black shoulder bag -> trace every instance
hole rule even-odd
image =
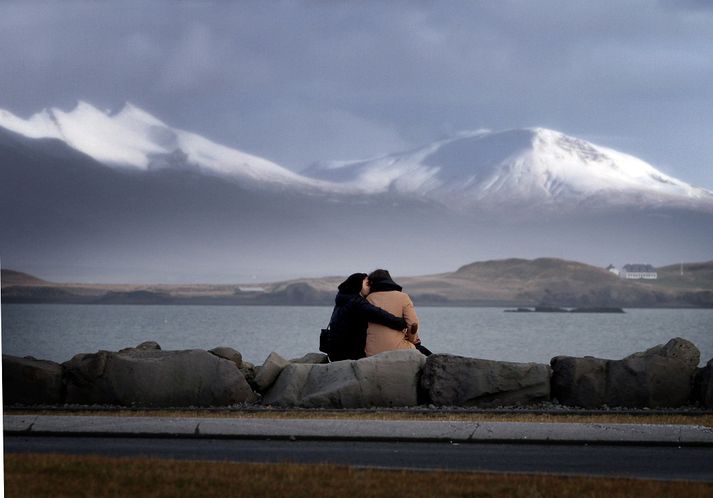
[[[331,353],[333,340],[332,333],[329,326],[325,329],[321,329],[320,337],[319,342],[319,350],[329,355]]]
[[[336,311],[336,306],[331,316],[330,317],[330,321],[326,329],[321,329],[319,344],[319,350],[327,354],[328,355],[332,354],[335,340],[333,332],[330,329],[330,325]]]

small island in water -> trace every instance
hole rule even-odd
[[[547,306],[537,306],[533,308],[521,307],[514,309],[506,309],[505,312],[520,313],[529,313],[533,312],[546,313],[625,313],[624,309],[617,307],[582,307],[571,309],[567,309],[559,307]]]

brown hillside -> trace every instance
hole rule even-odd
[[[713,289],[713,260],[706,262],[702,262],[678,264],[657,268],[658,280],[653,282],[654,285],[691,289]]]
[[[534,260],[512,259],[477,262],[463,266],[454,272],[414,277],[393,276],[418,305],[500,306],[506,307],[547,305],[565,307],[650,307],[673,306],[713,307],[713,262],[684,264],[684,279],[680,275],[680,264],[659,268],[660,279],[653,281],[624,281],[604,269],[582,263],[552,258],[542,258]],[[3,269],[3,302],[103,302],[108,299],[117,304],[147,304],[163,299],[174,304],[332,304],[341,277],[310,278],[268,283],[249,284],[260,291],[244,290],[238,285],[188,284],[177,285],[87,284],[53,284],[19,272]]]
[[[505,282],[516,281],[520,283],[531,281],[556,281],[564,279],[590,283],[601,282],[609,283],[616,280],[616,276],[604,269],[577,262],[551,258],[540,258],[534,260],[512,259],[478,262],[463,266],[454,272],[454,276],[476,280],[483,280],[493,282]]]
[[[12,286],[16,286],[20,285],[25,286],[46,285],[50,283],[46,281],[25,273],[7,269],[2,269],[0,272],[0,277],[2,281],[2,287]]]
[[[406,278],[401,282],[409,293],[413,295],[415,302],[425,302],[441,300],[445,302],[482,305],[508,303],[512,305],[546,305],[570,307],[603,306],[647,306],[674,305],[703,305],[712,299],[707,295],[685,295],[665,285],[650,285],[629,281],[623,281],[605,269],[581,263],[552,258],[541,258],[534,260],[512,259],[478,262],[463,266],[453,273],[423,277]]]

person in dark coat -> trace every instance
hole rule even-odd
[[[335,299],[335,305],[329,324],[330,335],[328,356],[331,361],[350,359],[354,360],[365,357],[365,347],[367,326],[369,322],[378,323],[395,330],[404,331],[407,326],[405,320],[390,313],[368,302],[364,296],[369,292],[366,282],[367,274],[363,273],[354,273],[338,286],[338,293]]]

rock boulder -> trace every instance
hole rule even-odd
[[[425,356],[414,350],[388,351],[365,359],[340,361],[324,364],[292,363],[286,366],[273,385],[264,396],[263,403],[269,405],[333,408],[388,407],[401,406],[413,406],[418,404],[418,388],[420,372],[426,361]]]
[[[557,356],[550,361],[553,372],[551,383],[551,395],[563,405],[593,408],[606,404],[606,373],[608,360],[591,357],[578,358],[566,356]]]
[[[245,360],[243,360],[241,364],[240,370],[243,375],[245,379],[253,390],[257,391],[259,390],[255,382],[256,373],[256,369],[255,365]]]
[[[230,347],[218,347],[207,351],[219,357],[233,362],[238,368],[242,368],[242,356],[240,352]]]
[[[262,365],[257,369],[254,382],[260,392],[264,392],[270,387],[280,374],[283,369],[291,363],[276,352],[271,352]]]
[[[713,408],[713,359],[708,361],[705,367],[698,369],[695,376],[694,391],[693,396],[694,400],[699,402],[701,406],[711,409]]]
[[[3,383],[3,401],[7,405],[21,404],[25,405],[48,404],[62,404],[64,397],[63,372],[61,364],[45,360],[40,360],[30,357],[23,358],[6,355],[2,355]]]
[[[318,353],[312,352],[314,353],[308,353],[303,356],[299,358],[289,359],[290,363],[298,363],[319,364],[328,363],[328,356],[323,353]]]
[[[67,383],[67,403],[154,406],[172,407],[193,406],[224,406],[242,402],[254,401],[256,397],[235,363],[202,350],[164,351],[152,349],[144,350],[133,348],[117,352],[102,351],[92,354],[80,354],[63,364]]]
[[[686,404],[691,396],[693,377],[701,355],[695,345],[684,339],[675,338],[663,345],[658,345],[643,352],[635,353],[621,360],[608,360],[589,357],[581,358],[561,356],[552,359],[551,364],[553,370],[552,385],[552,396],[563,404],[592,408],[604,405],[627,407],[674,407]]]
[[[527,404],[550,399],[550,367],[544,364],[503,362],[463,357],[445,354],[436,354],[428,357],[422,374],[421,385],[431,402],[438,405],[491,406],[521,404]]]

